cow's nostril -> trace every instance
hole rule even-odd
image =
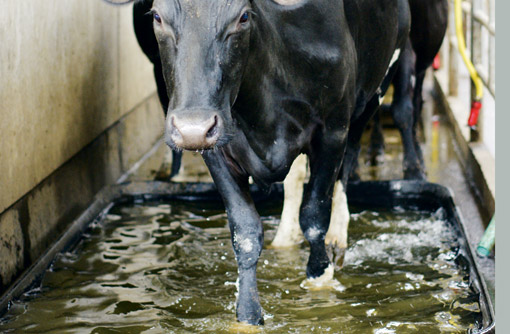
[[[172,136],[176,136],[181,137],[181,135],[178,128],[175,123],[175,117],[173,116],[171,116],[170,124],[171,124],[170,128],[170,132]]]
[[[218,117],[216,114],[214,117],[214,121],[212,125],[208,131],[206,135],[206,138],[211,138],[215,136],[218,132]]]

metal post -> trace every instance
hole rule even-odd
[[[449,15],[448,36],[448,95],[454,97],[458,96],[458,55],[456,39],[455,34],[455,25],[451,23],[454,22],[453,17],[453,11],[450,11]],[[453,8],[453,0],[450,3],[450,8]]]
[[[475,18],[475,12],[481,9],[481,0],[472,0],[471,11],[471,23],[470,27],[471,33],[471,48],[470,46],[471,54],[471,60],[475,67],[482,63],[482,37],[481,26]],[[481,129],[482,131],[483,115],[483,109],[482,109],[479,116],[478,121],[476,128],[470,128],[470,142],[478,142],[482,136]],[[471,82],[471,100],[470,106],[475,99],[475,87],[473,82]]]

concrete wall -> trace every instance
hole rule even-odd
[[[33,262],[64,228],[67,220],[84,208],[95,192],[106,184],[113,182],[150,148],[161,135],[163,126],[162,112],[156,96],[152,68],[137,44],[132,27],[132,6],[122,7],[111,6],[99,0],[0,0],[0,131],[2,135],[0,143],[0,292],[28,265]]]

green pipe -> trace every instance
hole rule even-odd
[[[491,251],[494,246],[495,242],[495,220],[494,216],[491,220],[489,225],[485,231],[483,236],[479,243],[477,248],[477,252],[478,256],[483,257],[487,257],[490,255]]]

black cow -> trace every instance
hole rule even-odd
[[[256,284],[256,267],[263,243],[262,224],[249,193],[248,177],[267,190],[272,183],[284,180],[294,159],[301,153],[308,154],[312,176],[305,189],[300,212],[300,225],[311,248],[306,272],[308,278],[318,278],[331,266],[325,248],[324,239],[329,224],[333,187],[338,177],[342,177],[344,182],[358,151],[358,141],[367,121],[376,110],[396,68],[391,66],[404,46],[409,31],[410,15],[407,0],[156,0],[136,2],[135,7],[135,24],[149,36],[140,41],[155,65],[155,74],[159,83],[165,82],[168,95],[165,140],[173,150],[200,150],[226,206],[234,249],[239,269],[239,292],[236,311],[238,320],[252,324],[261,324],[263,320]],[[148,11],[152,14],[152,22],[142,15]],[[160,98],[166,98],[159,84]]]
[[[410,36],[399,62],[398,70],[393,79],[394,88],[393,101],[390,108],[393,119],[400,132],[404,149],[403,170],[405,179],[426,179],[423,157],[417,136],[417,128],[421,114],[423,102],[422,94],[423,84],[427,68],[431,65],[440,48],[446,32],[448,17],[448,0],[409,0],[412,20]],[[382,154],[384,142],[378,114],[374,119],[374,126],[371,137],[371,150],[372,160],[376,160],[375,156]]]

